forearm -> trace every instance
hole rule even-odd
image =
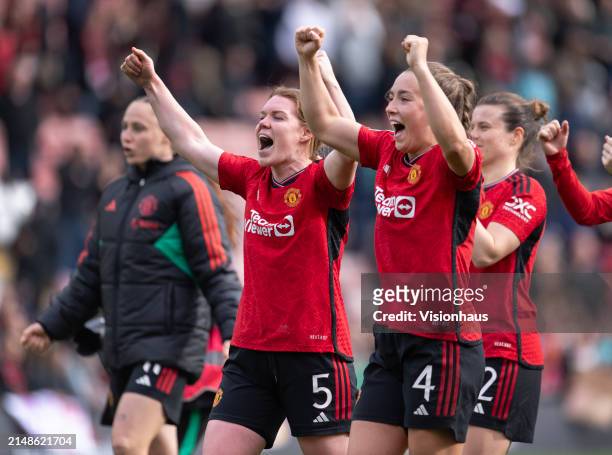
[[[161,79],[157,75],[144,88],[162,130],[171,142],[172,149],[216,181],[218,180],[217,165],[221,150],[213,144],[209,140],[199,125],[179,104]]]
[[[468,145],[467,134],[453,106],[437,82],[428,67],[424,65],[412,69],[418,81],[425,109],[430,127],[448,162],[460,160],[467,167],[466,172],[470,169],[473,158],[473,153]]]
[[[300,56],[299,63],[300,91],[301,92],[302,108],[309,126],[314,134],[324,142],[327,142],[324,137],[329,123],[332,119],[339,116],[337,107],[322,79],[318,63],[315,59],[305,59]]]
[[[344,118],[355,121],[355,117],[351,107],[342,90],[337,80],[335,78],[332,80],[324,80],[325,86],[336,108],[339,115]]]
[[[477,267],[482,268],[486,267],[495,262],[495,242],[494,238],[481,223],[477,221],[475,232],[474,243],[472,253],[472,261]]]
[[[612,220],[612,194],[608,191],[589,192],[582,184],[578,178],[568,158],[566,149],[562,149],[555,155],[547,156],[547,161],[551,169],[557,190],[566,208],[572,217],[578,224],[587,225],[594,225]]]

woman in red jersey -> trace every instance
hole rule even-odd
[[[300,81],[306,118],[313,132],[323,141],[365,166],[376,170],[375,199],[377,210],[375,233],[375,249],[379,273],[429,273],[446,274],[447,289],[457,287],[456,277],[467,274],[469,268],[476,215],[480,200],[481,170],[479,152],[468,139],[466,132],[475,96],[473,84],[440,64],[426,62],[428,40],[415,36],[407,36],[402,43],[410,69],[400,74],[387,94],[386,114],[394,131],[376,131],[337,115],[322,83],[314,56],[323,39],[323,31],[316,27],[306,27],[296,31],[296,45],[300,62]],[[484,368],[483,352],[479,334],[466,334],[457,327],[449,332],[375,333],[376,349],[365,372],[363,385],[351,426],[349,454],[401,454],[409,446],[410,454],[461,454],[471,412],[474,407]],[[427,244],[436,246],[426,250]]]
[[[581,184],[572,167],[568,157],[567,146],[569,134],[569,123],[565,120],[561,125],[558,120],[554,120],[541,128],[539,136],[548,163],[553,174],[554,181],[560,196],[566,208],[574,220],[580,225],[594,225],[612,221],[612,188],[590,192]],[[602,162],[608,172],[612,174],[612,137],[606,136],[602,152]]]
[[[482,151],[485,198],[479,210],[471,267],[472,287],[484,287],[487,291],[487,298],[480,309],[490,315],[483,336],[486,364],[484,379],[472,417],[464,454],[506,454],[512,441],[532,443],[539,401],[543,357],[540,339],[535,327],[536,309],[529,296],[531,276],[539,243],[543,235],[547,210],[545,192],[538,182],[521,171],[528,166],[537,145],[537,136],[549,107],[537,100],[527,101],[514,93],[500,92],[485,96],[479,100],[472,117],[471,138]],[[514,314],[522,315],[515,319]]]
[[[204,440],[204,454],[254,454],[272,446],[279,427],[286,416],[304,452],[308,454],[338,454],[346,452],[352,407],[356,390],[349,331],[339,286],[339,270],[348,227],[348,206],[352,195],[356,163],[334,150],[323,160],[317,157],[318,141],[309,130],[301,112],[299,90],[283,88],[275,89],[263,107],[255,130],[258,142],[258,161],[229,153],[212,144],[197,123],[181,108],[155,72],[152,59],[134,47],[121,69],[145,90],[159,120],[174,149],[226,189],[246,199],[244,237],[245,284],[234,331],[230,356],[224,367],[221,386],[215,398]],[[353,117],[324,55],[319,57],[326,85],[343,115]]]

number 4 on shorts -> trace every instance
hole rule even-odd
[[[432,365],[427,365],[422,371],[415,381],[412,386],[413,389],[422,389],[424,392],[424,397],[425,401],[430,402],[430,392],[434,390],[435,386],[431,384],[432,380],[432,372],[433,368]]]

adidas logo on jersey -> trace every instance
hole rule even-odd
[[[329,422],[329,420],[323,411],[321,411],[319,415],[314,419],[313,418],[313,423],[322,423]]]
[[[484,409],[482,403],[477,403],[477,404],[474,409],[474,412],[480,414],[484,414]]]
[[[413,414],[416,415],[426,416],[430,414],[428,412],[427,410],[424,405],[425,404],[421,404],[414,412]]]
[[[144,375],[140,377],[135,380],[136,384],[148,387],[152,386],[148,375],[144,374],[146,375]]]

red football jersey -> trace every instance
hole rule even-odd
[[[517,170],[500,181],[485,185],[485,199],[477,215],[485,228],[492,222],[498,223],[512,231],[521,242],[519,247],[509,255],[489,267],[480,269],[472,265],[471,270],[474,280],[486,281],[486,276],[474,275],[477,273],[498,274],[494,279],[496,288],[490,292],[493,300],[484,306],[493,311],[496,320],[491,320],[486,325],[491,327],[491,333],[483,333],[485,356],[503,358],[521,362],[527,365],[536,366],[543,366],[543,357],[539,334],[536,331],[536,307],[530,298],[529,291],[537,250],[544,231],[547,208],[545,192],[537,181]],[[509,327],[511,332],[504,333],[502,327]]]
[[[469,271],[476,217],[481,197],[481,157],[478,148],[474,145],[475,160],[472,169],[463,177],[457,176],[449,167],[438,144],[412,159],[396,149],[393,132],[374,130],[361,126],[358,139],[361,165],[376,170],[374,198],[377,210],[375,229],[375,252],[379,273],[421,273],[448,274],[449,287],[454,288],[465,283]],[[452,340],[462,339],[471,341],[480,339],[480,333],[463,331],[458,326],[456,332],[434,332],[417,334],[430,338]],[[467,305],[461,311],[474,312]],[[453,282],[453,275],[461,281]],[[455,311],[450,307],[448,312]]]
[[[558,153],[551,156],[547,156],[547,161],[550,167],[559,194],[565,206],[572,217],[577,223],[585,225],[594,225],[612,221],[612,188],[590,192],[581,184],[572,167],[568,157],[567,149],[563,149]]]
[[[219,161],[219,181],[221,188],[234,192],[245,199],[244,252],[244,287],[232,340],[233,345],[249,349],[271,351],[332,352],[352,358],[349,328],[340,289],[339,274],[341,261],[348,230],[348,207],[355,186],[342,191],[337,190],[326,176],[322,160],[315,162],[282,182],[275,181],[270,168],[261,167],[256,160],[224,152]]]

